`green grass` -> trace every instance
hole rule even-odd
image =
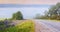
[[[16,26],[8,28],[3,31],[0,32],[34,32],[34,25],[33,21],[29,20],[27,20],[21,23],[16,25]]]
[[[44,20],[52,20],[54,22],[60,22],[60,20],[52,19],[41,19]]]

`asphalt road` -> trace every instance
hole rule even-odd
[[[57,22],[53,20],[34,20],[35,22],[35,32],[60,32],[60,22]]]

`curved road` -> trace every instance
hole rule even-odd
[[[35,22],[35,32],[60,32],[60,22],[57,22],[53,20],[34,20]]]

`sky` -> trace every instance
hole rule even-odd
[[[46,11],[50,9],[49,8],[53,5],[54,5],[58,2],[60,2],[60,0],[0,0],[0,18],[11,18],[13,13],[18,12],[16,11],[21,11],[23,15],[24,18],[26,19],[30,19],[34,17],[35,17],[36,14],[38,14],[44,15],[45,10]]]
[[[47,4],[51,5],[52,4],[57,4],[55,3],[60,2],[60,0],[0,0],[0,4]]]
[[[44,15],[44,12],[46,9],[47,11],[50,6],[48,4],[47,6],[45,5],[41,6],[43,5],[34,5],[30,6],[32,5],[28,6],[30,5],[26,6],[25,5],[23,6],[19,6],[21,7],[17,6],[11,7],[13,6],[5,7],[5,6],[0,8],[0,18],[8,18],[12,17],[12,14],[18,11],[21,11],[23,15],[24,18],[26,19],[30,19],[36,16],[36,14],[39,14]]]

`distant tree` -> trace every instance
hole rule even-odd
[[[19,10],[16,14],[16,20],[20,20],[23,19],[23,16],[21,12]]]
[[[15,13],[14,13],[12,17],[12,19],[18,20],[22,20],[23,18],[23,16],[21,12],[19,11]]]
[[[40,16],[39,12],[37,15],[36,13],[35,19],[40,19],[41,14]]]

